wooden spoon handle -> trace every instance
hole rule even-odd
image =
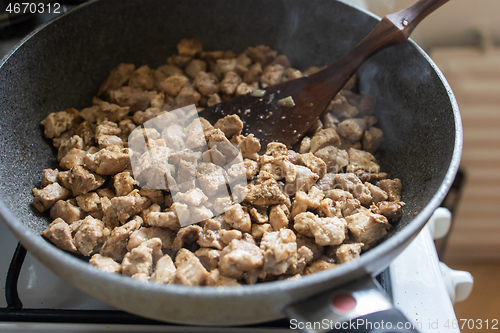
[[[405,42],[409,37],[411,33],[422,20],[432,12],[450,0],[420,0],[413,5],[396,13],[390,14],[383,18],[376,26],[355,48],[332,65],[324,70],[317,73],[316,80],[329,82],[331,89],[334,89],[339,85],[338,91],[356,71],[364,61],[380,50],[389,46]]]

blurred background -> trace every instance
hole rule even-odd
[[[500,15],[500,0],[453,0],[425,19],[425,23],[418,26],[411,37],[431,56],[446,77],[454,92],[461,112],[464,132],[464,143],[462,159],[460,168],[464,176],[461,183],[457,204],[453,213],[453,223],[448,238],[436,245],[442,261],[452,268],[469,271],[474,276],[474,287],[471,295],[466,301],[455,304],[456,318],[491,319],[500,317],[500,216],[496,210],[500,201]],[[349,1],[381,16],[410,6],[414,0],[363,0],[361,1]]]
[[[452,230],[447,237],[436,244],[440,259],[452,268],[469,271],[474,277],[474,288],[468,300],[455,304],[456,318],[491,319],[500,317],[500,289],[498,283],[500,276],[500,218],[495,207],[500,201],[500,110],[500,34],[500,0],[453,0],[431,15],[414,31],[412,38],[431,56],[448,80],[456,96],[462,117],[464,132],[464,147],[459,176],[454,185],[454,189],[444,204],[453,214]],[[14,19],[3,12],[0,17],[0,55],[4,56],[26,34],[38,25],[58,15],[20,15]],[[416,0],[345,0],[380,16],[405,8]],[[61,1],[61,14],[82,1]],[[0,1],[0,6],[6,6]]]

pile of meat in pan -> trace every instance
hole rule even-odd
[[[81,110],[71,108],[50,114],[42,121],[45,137],[53,140],[60,168],[44,170],[40,189],[33,189],[33,205],[41,212],[49,212],[53,221],[42,234],[60,249],[86,257],[92,265],[106,272],[123,274],[138,280],[194,286],[234,286],[294,278],[331,268],[354,259],[374,246],[402,216],[404,203],[400,201],[401,183],[399,179],[390,179],[382,172],[373,155],[381,141],[382,133],[373,114],[374,96],[353,93],[355,78],[334,98],[318,122],[312,126],[295,151],[278,142],[271,142],[261,156],[259,140],[252,135],[241,136],[242,123],[237,116],[227,116],[212,125],[202,118],[197,120],[202,129],[202,141],[210,148],[206,151],[197,150],[194,123],[184,127],[176,126],[172,110],[194,104],[199,110],[237,96],[319,71],[315,66],[303,72],[293,68],[287,58],[265,46],[250,47],[238,55],[231,51],[203,51],[200,41],[183,39],[178,46],[178,52],[167,59],[165,64],[153,70],[146,65],[136,68],[135,64],[121,64],[110,72],[90,106]],[[151,170],[148,160],[132,149],[129,140],[145,137],[147,149],[170,163],[154,165],[155,170],[176,184],[175,194],[170,188],[154,189],[136,170]],[[238,199],[228,194],[225,180],[242,175],[248,184],[238,188]],[[227,169],[220,167],[233,158],[224,146],[238,149],[242,159]],[[173,120],[162,125],[166,128],[145,128],[143,124],[158,117]],[[180,214],[186,214],[200,222],[180,227]],[[172,140],[172,132],[181,140]]]

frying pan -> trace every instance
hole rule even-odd
[[[404,216],[379,245],[352,262],[296,280],[273,282],[235,288],[192,287],[143,283],[118,275],[104,273],[80,259],[58,249],[39,235],[49,222],[48,216],[37,212],[31,205],[31,189],[39,186],[43,169],[57,167],[51,143],[43,138],[40,121],[50,113],[73,107],[80,109],[91,104],[92,97],[111,69],[121,62],[147,64],[153,68],[165,63],[167,57],[176,51],[176,45],[181,38],[199,38],[207,50],[230,49],[240,53],[249,45],[266,44],[288,56],[294,66],[300,69],[328,64],[347,52],[376,25],[378,18],[341,2],[329,0],[264,0],[242,1],[212,0],[178,0],[160,1],[109,0],[89,2],[34,31],[3,59],[0,69],[0,176],[0,214],[20,242],[39,260],[63,279],[98,299],[124,310],[146,317],[178,323],[201,325],[236,325],[263,322],[288,316],[307,321],[316,316],[347,319],[372,312],[390,317],[394,312],[384,302],[371,279],[385,268],[415,237],[448,191],[459,165],[462,143],[461,121],[457,105],[449,86],[437,67],[419,47],[411,41],[382,51],[359,69],[359,89],[377,95],[376,114],[385,136],[376,158],[391,178],[399,177],[403,184],[402,200],[406,203]],[[330,310],[328,297],[340,288],[368,305],[343,314]],[[315,295],[321,295],[319,299],[307,300]]]

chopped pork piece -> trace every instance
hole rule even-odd
[[[177,233],[172,245],[172,250],[176,251],[180,250],[186,243],[193,243],[197,242],[202,232],[202,228],[197,225],[187,225],[189,226],[182,227]]]
[[[164,196],[161,190],[155,190],[143,188],[139,189],[139,194],[144,197],[148,198],[153,204],[157,204],[161,205],[164,204],[165,200],[164,201]]]
[[[327,170],[327,166],[326,164],[321,158],[317,157],[311,153],[307,153],[305,154],[301,154],[300,157],[301,161],[309,168],[321,178],[326,174]]]
[[[231,278],[221,275],[218,269],[213,269],[209,274],[207,278],[206,285],[209,286],[215,286],[219,287],[224,286],[242,286],[238,283],[236,279]]]
[[[329,245],[338,245],[342,243],[346,237],[347,227],[345,219],[340,219],[336,217],[329,217],[321,218],[310,212],[305,212],[297,215],[294,219],[294,229],[300,233],[308,237],[314,237],[317,244],[324,246]]]
[[[389,201],[380,201],[371,206],[371,210],[376,214],[384,215],[389,221],[393,222],[398,220],[402,218],[403,212],[403,207],[406,203],[398,201],[397,202]]]
[[[289,223],[290,213],[289,209],[288,208],[285,204],[279,204],[281,205],[277,205],[271,206],[271,207],[269,215],[269,221],[273,228],[276,231],[287,227]]]
[[[49,226],[49,227],[42,232],[42,235],[50,241],[59,248],[63,250],[75,253],[78,251],[72,238],[71,231],[69,225],[65,221],[60,218],[56,218]]]
[[[336,261],[338,264],[343,263],[350,261],[359,257],[361,253],[361,250],[364,245],[363,243],[352,243],[350,244],[343,244],[338,247],[336,251]]]
[[[112,175],[122,171],[130,164],[130,160],[131,152],[128,148],[121,148],[115,145],[116,146],[107,147],[99,151],[94,154],[87,154],[84,159],[85,166],[100,175]]]
[[[208,219],[203,226],[203,230],[201,232],[198,236],[198,240],[197,243],[202,247],[211,248],[222,249],[224,245],[221,241],[220,236],[221,224],[217,221],[212,219]]]
[[[305,268],[304,273],[306,275],[312,274],[317,272],[333,268],[337,266],[336,264],[327,262],[328,261],[320,260],[316,260],[310,264]]]
[[[251,233],[252,237],[257,241],[260,241],[264,234],[266,233],[273,232],[274,230],[270,223],[266,223],[264,224],[252,224]]]
[[[245,54],[256,63],[260,63],[262,66],[266,65],[270,63],[275,59],[277,55],[277,51],[273,50],[268,46],[263,45],[259,45],[255,47],[250,46],[245,50]]]
[[[329,106],[327,107],[327,111],[331,111],[334,114],[342,118],[351,118],[355,116],[359,113],[358,109],[354,106],[348,103],[346,97],[340,94],[338,94],[331,102]]]
[[[71,188],[72,194],[76,196],[87,193],[96,189],[103,185],[106,179],[89,171],[82,166],[75,166],[70,170],[68,182]]]
[[[366,211],[366,208],[362,207],[360,201],[356,199],[346,199],[342,205],[342,213],[344,217],[355,214],[362,211]]]
[[[237,230],[229,230],[223,229],[219,231],[220,239],[224,244],[230,244],[233,239],[237,239],[238,240],[242,239],[242,235],[241,231]]]
[[[104,272],[111,273],[121,273],[121,265],[111,258],[103,256],[99,254],[94,254],[90,260],[89,259],[89,263]]]
[[[302,191],[298,191],[295,196],[292,205],[291,218],[293,219],[297,215],[308,210],[313,210],[319,207],[321,201],[324,197],[324,193],[317,187],[313,186],[310,189],[308,194]]]
[[[187,191],[187,192],[183,193],[179,192],[175,194],[173,198],[175,202],[186,204],[190,206],[198,206],[204,203],[208,200],[208,197],[204,194],[202,190],[198,188]]]
[[[48,209],[52,207],[57,201],[67,199],[69,195],[69,191],[57,183],[53,183],[48,185],[42,189],[33,189],[32,191],[34,198],[32,203],[38,211],[43,212]]]
[[[162,247],[166,249],[171,249],[175,237],[175,233],[169,229],[156,227],[140,227],[139,229],[134,231],[129,235],[129,239],[126,248],[129,251],[137,247],[144,242],[149,240],[153,238],[159,238],[162,243]]]
[[[362,145],[363,149],[371,153],[373,153],[376,151],[380,144],[383,136],[383,131],[375,127],[370,127],[369,130],[365,131],[363,137],[362,141]]]
[[[155,263],[154,256],[159,256],[158,261],[163,255],[161,252],[161,240],[158,238],[153,238],[149,240],[144,242],[137,247],[132,249],[130,252],[126,253],[121,265],[122,270],[122,274],[130,276],[140,273],[151,275],[154,263]]]
[[[133,216],[136,215],[151,205],[149,199],[145,198],[140,195],[138,190],[134,190],[126,196],[115,197],[110,200],[104,197],[101,200],[102,209],[104,212],[104,216],[103,221],[106,223],[115,224],[119,222],[123,223]]]
[[[297,172],[295,180],[291,183],[287,183],[285,187],[286,194],[291,195],[298,191],[308,191],[311,187],[319,178],[319,176],[306,166],[296,165],[295,168]]]
[[[260,266],[263,264],[263,255],[260,249],[256,245],[243,240],[233,239],[221,252],[219,258],[219,271],[225,276],[238,279],[242,277],[244,273]]]
[[[145,65],[135,70],[131,75],[129,79],[129,86],[136,88],[139,88],[143,90],[152,90],[154,86],[153,72],[149,66]]]
[[[336,131],[332,128],[327,128],[329,129],[324,129],[319,131],[311,138],[310,151],[312,153],[316,153],[320,149],[327,146],[338,146],[340,143],[340,139]]]
[[[91,192],[89,193],[80,195],[76,197],[76,200],[79,207],[85,212],[94,212],[98,210],[100,202],[100,198],[96,192]]]
[[[347,166],[349,162],[349,156],[347,151],[338,148],[334,146],[327,146],[320,149],[314,153],[315,156],[321,158],[325,163],[327,167],[327,172],[331,172],[336,173],[341,172],[342,168]]]
[[[264,257],[263,270],[270,274],[277,275],[285,273],[288,269],[297,259],[297,248],[296,237],[292,230],[288,229],[281,229],[280,231],[265,233],[261,240],[260,247],[263,253]]]
[[[364,170],[368,172],[375,173],[379,173],[380,167],[376,162],[375,157],[371,153],[351,148],[349,151],[350,162],[347,168],[347,172],[352,173],[358,170]]]
[[[257,206],[252,208],[251,208],[249,212],[252,219],[254,221],[260,224],[266,223],[270,220],[269,219],[267,212],[267,207]]]
[[[229,94],[233,94],[235,93],[238,86],[242,81],[241,77],[236,73],[234,71],[230,71],[225,74],[225,75],[223,79],[220,84],[220,88],[223,93]],[[227,136],[228,138],[231,136]]]
[[[142,218],[137,218],[130,221],[119,227],[114,228],[111,232],[109,237],[104,244],[100,252],[100,254],[104,256],[109,257],[116,261],[121,261],[127,252],[127,244],[129,243],[129,239],[130,235],[141,227]]]
[[[388,198],[388,196],[386,192],[384,191],[379,187],[367,182],[365,182],[365,186],[367,186],[370,191],[373,198],[373,203],[377,203],[382,201],[386,201]]]
[[[165,255],[157,261],[155,267],[154,271],[149,280],[158,283],[168,284],[173,283],[176,272],[176,268],[170,256],[169,255]]]
[[[351,142],[356,142],[362,139],[363,135],[366,125],[364,119],[358,118],[351,118],[343,121],[338,124],[337,131],[339,135]]]
[[[54,113],[50,113],[45,119],[41,121],[41,124],[44,125],[44,134],[46,138],[55,138],[59,137],[62,133],[71,128],[74,122],[79,116],[78,110],[73,109],[67,109],[64,111]]]
[[[107,79],[103,83],[99,89],[98,96],[105,94],[112,90],[118,89],[127,83],[135,69],[135,65],[131,64],[121,63],[115,69],[111,70]]]
[[[258,161],[259,158],[258,153],[261,149],[261,145],[260,144],[259,139],[255,138],[253,134],[250,134],[246,137],[241,138],[241,140],[238,144],[238,145],[241,150],[241,151],[243,158],[247,158],[253,160]]]
[[[76,221],[80,220],[82,213],[79,207],[74,206],[69,200],[65,201],[66,200],[58,200],[50,210],[50,217],[53,219],[59,218],[63,219],[66,223],[70,224]]]
[[[105,228],[104,224],[101,221],[90,216],[88,216],[79,223],[74,236],[74,241],[77,248],[80,253],[85,256],[89,256],[94,253],[99,252],[99,251],[109,235],[109,229]]]
[[[284,68],[281,64],[277,64],[275,65],[270,65],[264,68],[262,75],[260,78],[261,83],[263,88],[265,88],[268,86],[277,84],[281,82],[283,78],[284,72]]]
[[[239,204],[234,204],[226,209],[224,216],[224,220],[235,229],[239,230],[242,232],[251,232],[251,220],[250,215],[247,211],[246,207],[244,207]]]
[[[76,135],[73,135],[69,140],[65,140],[61,142],[58,149],[58,153],[57,157],[58,161],[62,161],[61,160],[71,149],[75,148],[79,150],[85,149],[84,148],[84,144],[83,140],[80,136]]]
[[[264,181],[260,184],[256,185],[248,185],[248,190],[246,194],[245,201],[246,201],[253,205],[267,205],[282,204],[286,202],[286,195],[281,190],[276,181],[272,178]]]
[[[243,128],[243,124],[239,117],[236,115],[228,115],[223,118],[219,119],[214,126],[215,128],[219,129],[224,133],[227,138],[230,138],[235,135],[240,135],[241,131]]]
[[[341,218],[343,217],[342,212],[342,203],[340,202],[335,202],[331,199],[330,198],[326,198],[322,200],[317,208],[317,212],[320,217],[336,217]]]
[[[185,85],[180,91],[178,95],[176,96],[175,101],[176,102],[178,106],[182,107],[194,104],[198,105],[198,101],[199,101],[201,96],[200,95],[193,87],[189,85]]]
[[[131,173],[127,171],[125,171],[115,175],[113,178],[114,180],[114,185],[115,191],[117,196],[124,196],[129,194],[134,189],[135,181],[131,175]]]
[[[224,169],[212,163],[200,163],[197,169],[196,175],[201,187],[203,191],[208,197],[212,197],[222,190],[226,190],[226,174]]]
[[[195,286],[204,285],[208,276],[208,273],[199,260],[193,253],[186,249],[180,249],[176,256],[175,261],[175,265],[177,268],[173,283],[185,285],[190,286]]]
[[[208,272],[213,271],[211,270],[217,269],[218,264],[218,260],[220,253],[220,251],[215,249],[205,248],[199,248],[194,254],[200,261],[200,262]]]
[[[134,112],[140,110],[144,110],[148,108],[152,99],[156,96],[156,92],[152,91],[146,91],[133,87],[125,86],[117,89],[109,91],[110,100],[111,102],[123,107],[129,107],[129,112]]]
[[[318,182],[318,186],[321,190],[326,191],[335,189],[339,189],[350,192],[356,199],[360,200],[361,204],[367,206],[371,203],[373,198],[371,192],[367,186],[363,184],[357,176],[351,173],[342,174],[328,173]]]
[[[367,250],[374,246],[377,242],[387,234],[387,230],[392,226],[388,222],[387,218],[381,215],[372,213],[368,210],[348,216],[345,218],[348,224],[348,228],[353,237],[352,239],[356,242],[360,242],[364,244],[362,248],[363,250]]]
[[[344,201],[348,199],[352,199],[354,198],[352,194],[350,192],[339,189],[334,189],[330,190],[327,190],[325,193],[325,197],[328,198],[332,199],[334,201]]]
[[[178,74],[169,77],[160,83],[159,87],[161,91],[168,95],[173,96],[177,96],[181,90],[183,86],[189,82],[189,80],[186,76]]]
[[[195,39],[181,39],[180,43],[177,45],[178,53],[181,55],[194,56],[202,51],[202,45],[200,41]]]
[[[392,180],[390,179],[385,179],[380,181],[378,185],[379,187],[387,193],[389,197],[389,201],[400,201],[401,199],[401,195],[402,185],[401,181],[397,178],[396,178]]]
[[[43,188],[50,184],[58,182],[57,181],[57,176],[59,172],[58,169],[44,169],[43,172],[42,182],[41,183],[40,188]]]

